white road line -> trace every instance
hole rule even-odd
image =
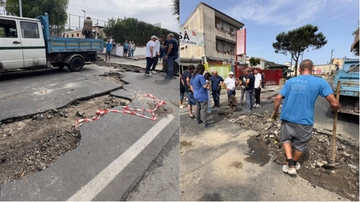
[[[91,201],[120,173],[140,152],[146,148],[159,133],[176,117],[170,114],[167,118],[163,118],[126,151],[110,164],[95,177],[70,198],[66,201]]]

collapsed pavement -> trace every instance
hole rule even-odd
[[[312,139],[308,145],[303,157],[299,161],[301,164],[301,168],[298,173],[298,175],[312,183],[314,187],[319,186],[351,200],[359,200],[359,146],[357,141],[353,140],[348,137],[343,137],[340,133],[337,137],[337,142],[336,160],[339,164],[334,169],[325,168],[325,165],[330,162],[332,137],[331,131],[323,129],[318,129],[314,128]],[[277,164],[283,165],[286,163],[283,151],[282,144],[280,144],[280,131],[281,121],[278,120],[274,122],[271,119],[271,114],[266,112],[264,113],[256,113],[244,115],[237,115],[225,117],[231,122],[241,127],[241,128],[254,130],[259,132],[259,134],[256,138],[259,145],[261,145],[265,148],[275,157],[274,162]]]

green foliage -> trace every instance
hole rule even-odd
[[[3,28],[0,28],[0,37],[4,37],[5,36],[5,32]]]
[[[276,63],[271,61],[265,61],[265,68],[267,68],[269,66],[276,65]]]
[[[359,48],[358,44],[355,44],[354,50],[353,48],[352,51],[355,55],[355,56],[359,56]],[[352,34],[354,37],[354,43],[355,41],[356,40],[360,39],[358,37],[357,39],[356,38],[359,33],[359,27],[357,27],[357,28]]]
[[[319,49],[324,46],[327,42],[326,38],[322,32],[318,32],[318,27],[310,24],[303,26],[293,30],[288,31],[287,33],[283,32],[276,36],[276,42],[272,44],[274,48],[276,53],[287,55],[287,53],[290,53],[292,58],[295,62],[295,76],[297,76],[297,71],[296,71],[298,63],[299,57],[304,51],[310,48],[314,50]]]
[[[250,66],[252,67],[257,65],[260,64],[260,59],[258,58],[251,57],[249,60]]]
[[[123,44],[126,40],[130,41],[134,41],[138,46],[144,46],[149,41],[151,36],[154,35],[159,36],[163,35],[165,38],[169,33],[173,33],[176,39],[180,38],[177,32],[172,32],[168,30],[157,27],[151,24],[140,21],[134,18],[130,18],[120,19],[121,18],[113,19],[108,19],[108,23],[106,27],[104,27],[104,31],[107,37],[113,38],[118,43]]]
[[[173,0],[173,6],[172,7],[173,11],[173,15],[177,16],[177,20],[179,21],[180,11],[179,4],[179,0]]]
[[[23,17],[34,18],[45,14],[43,13],[48,13],[49,17],[50,24],[57,27],[65,25],[67,18],[67,9],[69,0],[22,0],[22,9]],[[19,0],[7,0],[5,4],[5,9],[10,15],[14,15],[19,16]]]

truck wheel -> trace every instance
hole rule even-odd
[[[80,71],[83,68],[84,64],[84,60],[83,62],[82,58],[78,57],[76,57],[72,59],[68,66],[68,69],[72,72],[76,72]]]

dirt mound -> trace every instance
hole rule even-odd
[[[16,121],[0,125],[0,183],[3,183],[21,178],[42,170],[48,167],[65,153],[76,148],[80,141],[81,136],[78,128],[74,127],[76,120],[87,117],[91,117],[95,115],[97,109],[104,109],[124,105],[128,105],[130,101],[106,95],[82,101],[77,101],[72,105],[59,109],[54,109],[30,118],[17,119]]]
[[[301,168],[298,172],[299,176],[309,181],[314,187],[318,186],[337,193],[338,194],[351,200],[359,200],[359,146],[357,140],[352,140],[347,137],[345,138],[339,135],[337,139],[337,143],[336,162],[340,164],[332,169],[323,168],[323,164],[329,163],[331,158],[331,153],[332,135],[331,131],[314,129],[312,139],[308,145],[306,151],[300,161],[301,165]],[[243,128],[257,131],[261,134],[257,137],[259,143],[267,147],[269,150],[276,158],[274,162],[283,166],[286,163],[282,146],[280,143],[280,131],[281,121],[271,121],[270,114],[266,113],[262,114],[258,114],[254,113],[249,115],[227,117],[232,122]]]

